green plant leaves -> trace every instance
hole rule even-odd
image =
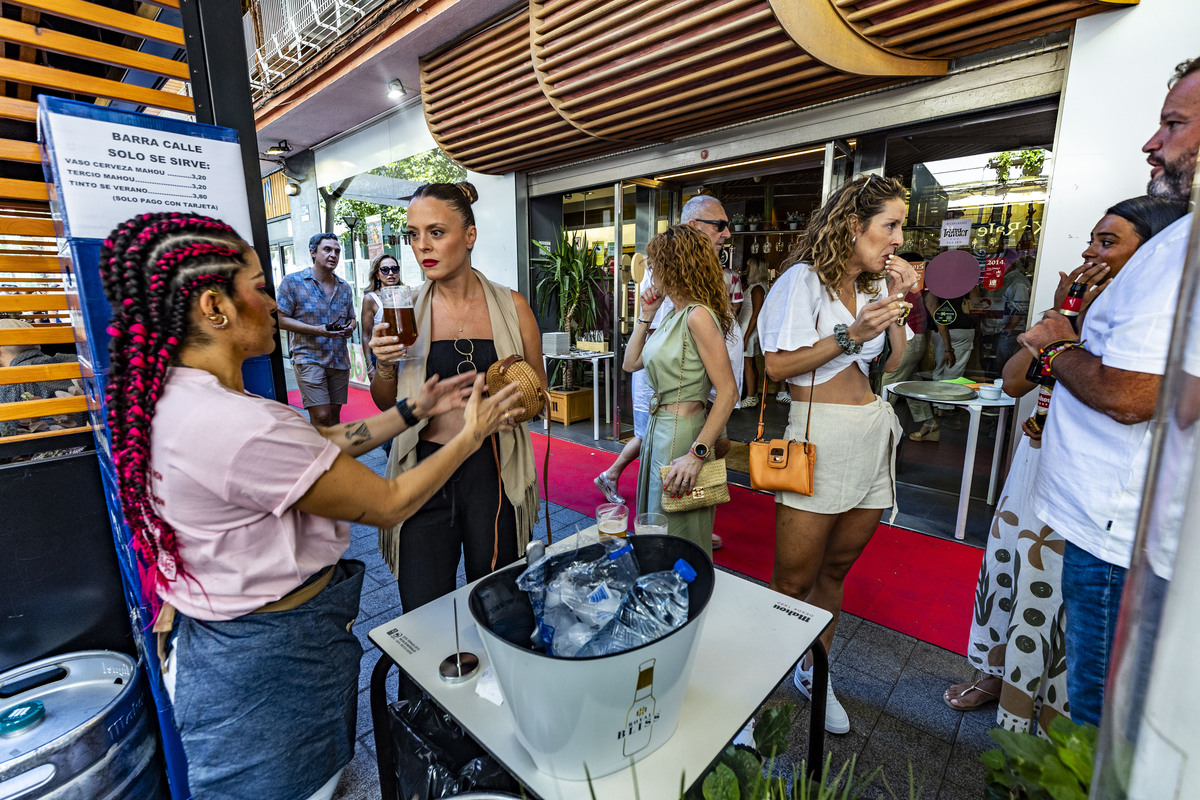
[[[755,748],[762,754],[768,757],[785,752],[787,748],[787,735],[791,727],[796,706],[792,704],[787,704],[764,711],[759,718],[754,730],[754,736]]]
[[[714,771],[705,778],[702,789],[704,800],[740,800],[741,796],[738,785],[737,777],[731,768],[724,763],[719,763]]]
[[[1051,723],[1049,731],[1050,741],[1033,734],[1018,733],[1002,729],[991,730],[990,734],[1002,749],[985,752],[980,758],[989,771],[990,786],[988,797],[1002,798],[1006,796],[993,790],[996,786],[1009,788],[1009,797],[1033,800],[1087,800],[1093,771],[1097,730],[1094,726],[1077,724],[1064,717],[1058,717]]]

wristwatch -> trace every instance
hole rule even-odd
[[[837,345],[847,354],[854,355],[861,353],[862,349],[862,345],[854,341],[850,336],[848,332],[848,327],[844,324],[835,324],[834,329],[833,336]]]
[[[706,460],[710,450],[709,446],[701,442],[697,441],[691,445],[689,452],[702,461]]]

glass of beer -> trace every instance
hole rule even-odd
[[[624,504],[607,503],[597,506],[596,511],[597,526],[601,539],[616,537],[625,538],[628,530],[628,509]]]
[[[385,335],[398,337],[399,343],[406,348],[415,343],[418,335],[415,317],[414,306],[416,292],[413,287],[403,285],[381,286],[379,293],[383,314],[382,321],[388,325]],[[402,361],[414,358],[406,353],[399,359]]]

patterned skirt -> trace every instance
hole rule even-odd
[[[1051,721],[1058,715],[1069,716],[1066,677],[1064,610],[1061,593],[1061,570],[1065,541],[1035,516],[1029,503],[1037,473],[1040,450],[1024,435],[1019,443],[995,513],[977,583],[973,620],[968,648],[968,660],[982,671],[1003,678],[997,723],[1006,729],[1039,734],[1044,737]]]

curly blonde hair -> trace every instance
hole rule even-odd
[[[796,246],[790,251],[780,272],[796,263],[806,263],[816,272],[822,284],[833,299],[837,298],[838,290],[846,273],[846,266],[853,253],[854,241],[853,222],[865,227],[871,218],[882,212],[887,202],[894,199],[905,200],[905,190],[901,182],[893,178],[871,175],[859,176],[840,187],[819,210],[815,212]],[[885,278],[886,272],[863,273],[856,278],[856,289],[861,292],[872,293],[878,291],[877,282]]]
[[[735,321],[722,270],[711,240],[697,229],[687,224],[676,224],[651,239],[647,246],[646,257],[655,284],[665,293],[707,306],[715,313],[723,335],[729,336]]]

